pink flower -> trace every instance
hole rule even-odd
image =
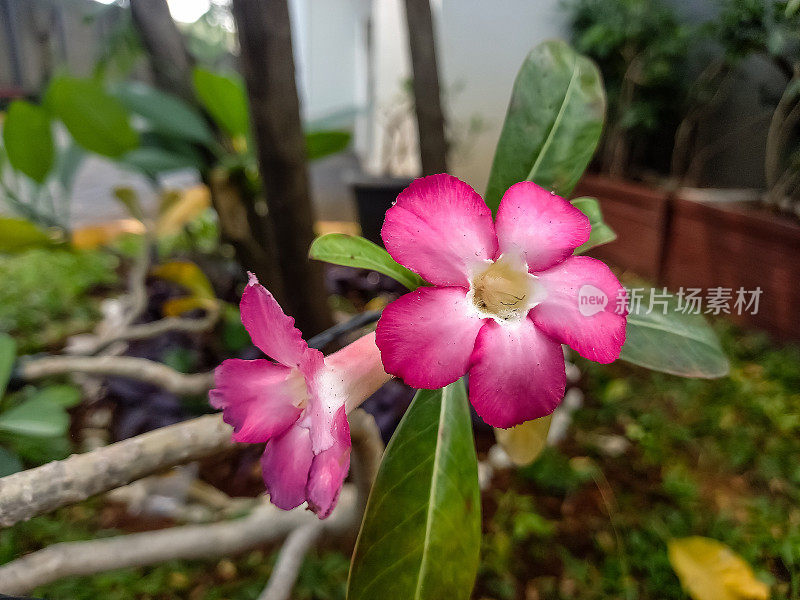
[[[491,426],[506,428],[551,413],[564,397],[565,367],[561,343],[567,344],[584,357],[604,364],[617,359],[625,339],[626,311],[615,312],[622,286],[605,264],[592,258],[573,255],[574,250],[588,240],[590,233],[589,219],[564,199],[528,181],[510,186],[502,199],[494,223],[489,208],[469,185],[452,176],[441,174],[418,179],[399,195],[396,204],[388,210],[381,234],[386,248],[395,260],[422,276],[434,287],[422,287],[395,300],[384,311],[377,328],[377,342],[386,371],[400,377],[412,387],[434,389],[445,386],[469,372],[469,398],[479,415]]]
[[[307,345],[292,318],[284,314],[274,297],[250,273],[250,280],[243,294],[240,307],[242,321],[255,345],[275,361],[228,359],[215,370],[215,388],[210,393],[211,405],[223,411],[223,420],[234,427],[233,440],[238,442],[267,444],[261,461],[264,480],[272,502],[281,509],[289,510],[307,501],[309,507],[321,518],[327,517],[334,507],[349,467],[351,441],[346,413],[359,405],[390,378],[383,370],[373,334],[369,334],[328,357]]]

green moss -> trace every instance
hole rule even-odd
[[[16,338],[21,353],[35,352],[56,344],[68,335],[88,330],[98,317],[99,300],[90,294],[95,291],[115,285],[117,281],[116,273],[117,259],[112,255],[100,252],[81,252],[59,249],[35,249],[11,256],[0,256],[0,331],[8,332]]]

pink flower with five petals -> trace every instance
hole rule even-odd
[[[373,332],[325,358],[318,350],[310,348],[294,325],[294,319],[286,315],[271,294],[250,273],[250,280],[243,294],[240,307],[242,321],[254,344],[275,361],[227,359],[215,371],[215,388],[209,393],[212,406],[223,411],[223,420],[234,427],[233,441],[248,443],[267,443],[261,461],[264,480],[272,503],[286,511],[305,502],[321,518],[327,517],[335,506],[349,467],[351,441],[346,413],[358,406],[390,378],[383,369]]]
[[[394,206],[387,211],[381,237],[391,257],[433,284],[402,296],[385,308],[378,325],[376,338],[386,372],[399,376],[412,387],[434,389],[442,387],[469,373],[469,397],[478,414],[491,426],[507,428],[551,413],[563,398],[565,387],[565,366],[561,343],[567,344],[582,356],[605,364],[617,359],[625,339],[626,311],[615,310],[623,287],[604,263],[589,257],[572,255],[575,249],[587,241],[591,232],[588,218],[567,201],[531,182],[516,183],[505,192],[493,223],[491,211],[472,187],[452,176],[442,174],[417,179],[399,195]]]

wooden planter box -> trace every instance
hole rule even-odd
[[[592,196],[599,200],[606,221],[618,234],[617,241],[591,250],[590,254],[621,268],[631,271],[675,292],[682,288],[702,288],[704,297],[710,288],[729,288],[732,293],[730,318],[741,325],[761,328],[780,338],[800,340],[800,239],[800,223],[793,219],[779,215],[753,202],[742,201],[755,194],[747,190],[681,190],[674,193],[640,184],[596,175],[586,175],[573,192],[575,196]],[[761,287],[757,314],[737,314],[734,304],[738,288],[751,291]]]
[[[655,281],[659,278],[667,228],[669,193],[665,190],[633,182],[593,174],[583,176],[573,193],[574,197],[587,196],[594,197],[599,201],[606,222],[619,236],[614,242],[593,249],[588,254]]]
[[[800,224],[795,220],[778,215],[753,203],[735,202],[703,202],[690,199],[678,192],[671,200],[671,219],[665,251],[661,282],[674,291],[682,287],[697,287],[705,289],[716,287],[731,288],[734,294],[739,287],[749,290],[761,288],[758,314],[729,315],[731,319],[744,325],[760,327],[783,339],[800,339]]]

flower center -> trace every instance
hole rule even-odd
[[[530,309],[541,301],[539,287],[536,283],[536,277],[528,273],[524,264],[518,264],[502,254],[498,259],[471,279],[470,296],[473,303],[480,312],[497,319],[506,320],[517,320],[525,317]]]

